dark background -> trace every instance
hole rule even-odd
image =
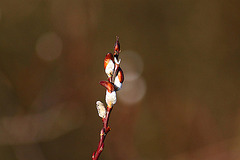
[[[108,135],[105,144],[105,148],[100,159],[111,160],[222,160],[240,160],[240,57],[239,53],[240,45],[240,2],[235,0],[203,0],[199,1],[183,0],[135,0],[131,1],[83,0],[0,0],[0,160],[68,160],[91,159],[92,152],[97,148],[101,126],[101,120],[98,116],[95,106],[97,100],[104,101],[105,91],[97,82],[106,78],[103,68],[103,60],[107,52],[112,52],[116,36],[120,36],[122,65],[126,78],[123,88],[119,93],[118,101],[113,110],[110,121],[111,131]]]

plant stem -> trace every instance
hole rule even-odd
[[[92,156],[92,160],[98,160],[98,159],[100,155],[103,150],[104,146],[104,141],[107,135],[110,130],[110,126],[109,128],[108,123],[111,111],[112,111],[112,106],[107,106],[107,108],[106,117],[102,119],[103,123],[103,127],[100,132],[100,138],[99,143],[97,149],[93,154]]]

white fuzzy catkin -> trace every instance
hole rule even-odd
[[[97,107],[99,117],[104,118],[106,117],[106,109],[104,105],[101,101],[97,101],[96,104],[96,109]]]
[[[105,69],[105,72],[109,78],[110,77],[113,75],[115,65],[113,61],[111,60],[110,60]]]
[[[122,86],[122,84],[119,80],[118,76],[117,75],[114,81],[114,84],[116,88],[116,91],[120,90]]]
[[[106,95],[105,99],[108,106],[111,106],[115,104],[117,100],[116,93],[115,91],[111,92],[111,93],[107,91],[106,90]]]

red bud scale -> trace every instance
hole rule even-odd
[[[115,66],[113,54],[112,56],[112,53],[107,53],[107,54],[104,60],[104,66],[105,72],[109,78],[110,77],[113,75],[113,74]]]

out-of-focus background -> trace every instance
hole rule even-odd
[[[91,159],[92,152],[96,150],[102,125],[95,106],[97,100],[104,101],[105,89],[97,83],[101,80],[105,80],[106,76],[103,69],[103,60],[107,52],[112,52],[116,36],[120,36],[122,67],[126,77],[122,90],[118,92],[118,100],[111,115],[110,124],[112,130],[107,137],[101,159],[108,160],[226,160],[240,160],[240,25],[240,2],[232,0],[227,1],[221,0],[202,1],[185,0],[181,1],[153,0],[114,1],[98,0],[0,0],[0,160],[82,160]]]

